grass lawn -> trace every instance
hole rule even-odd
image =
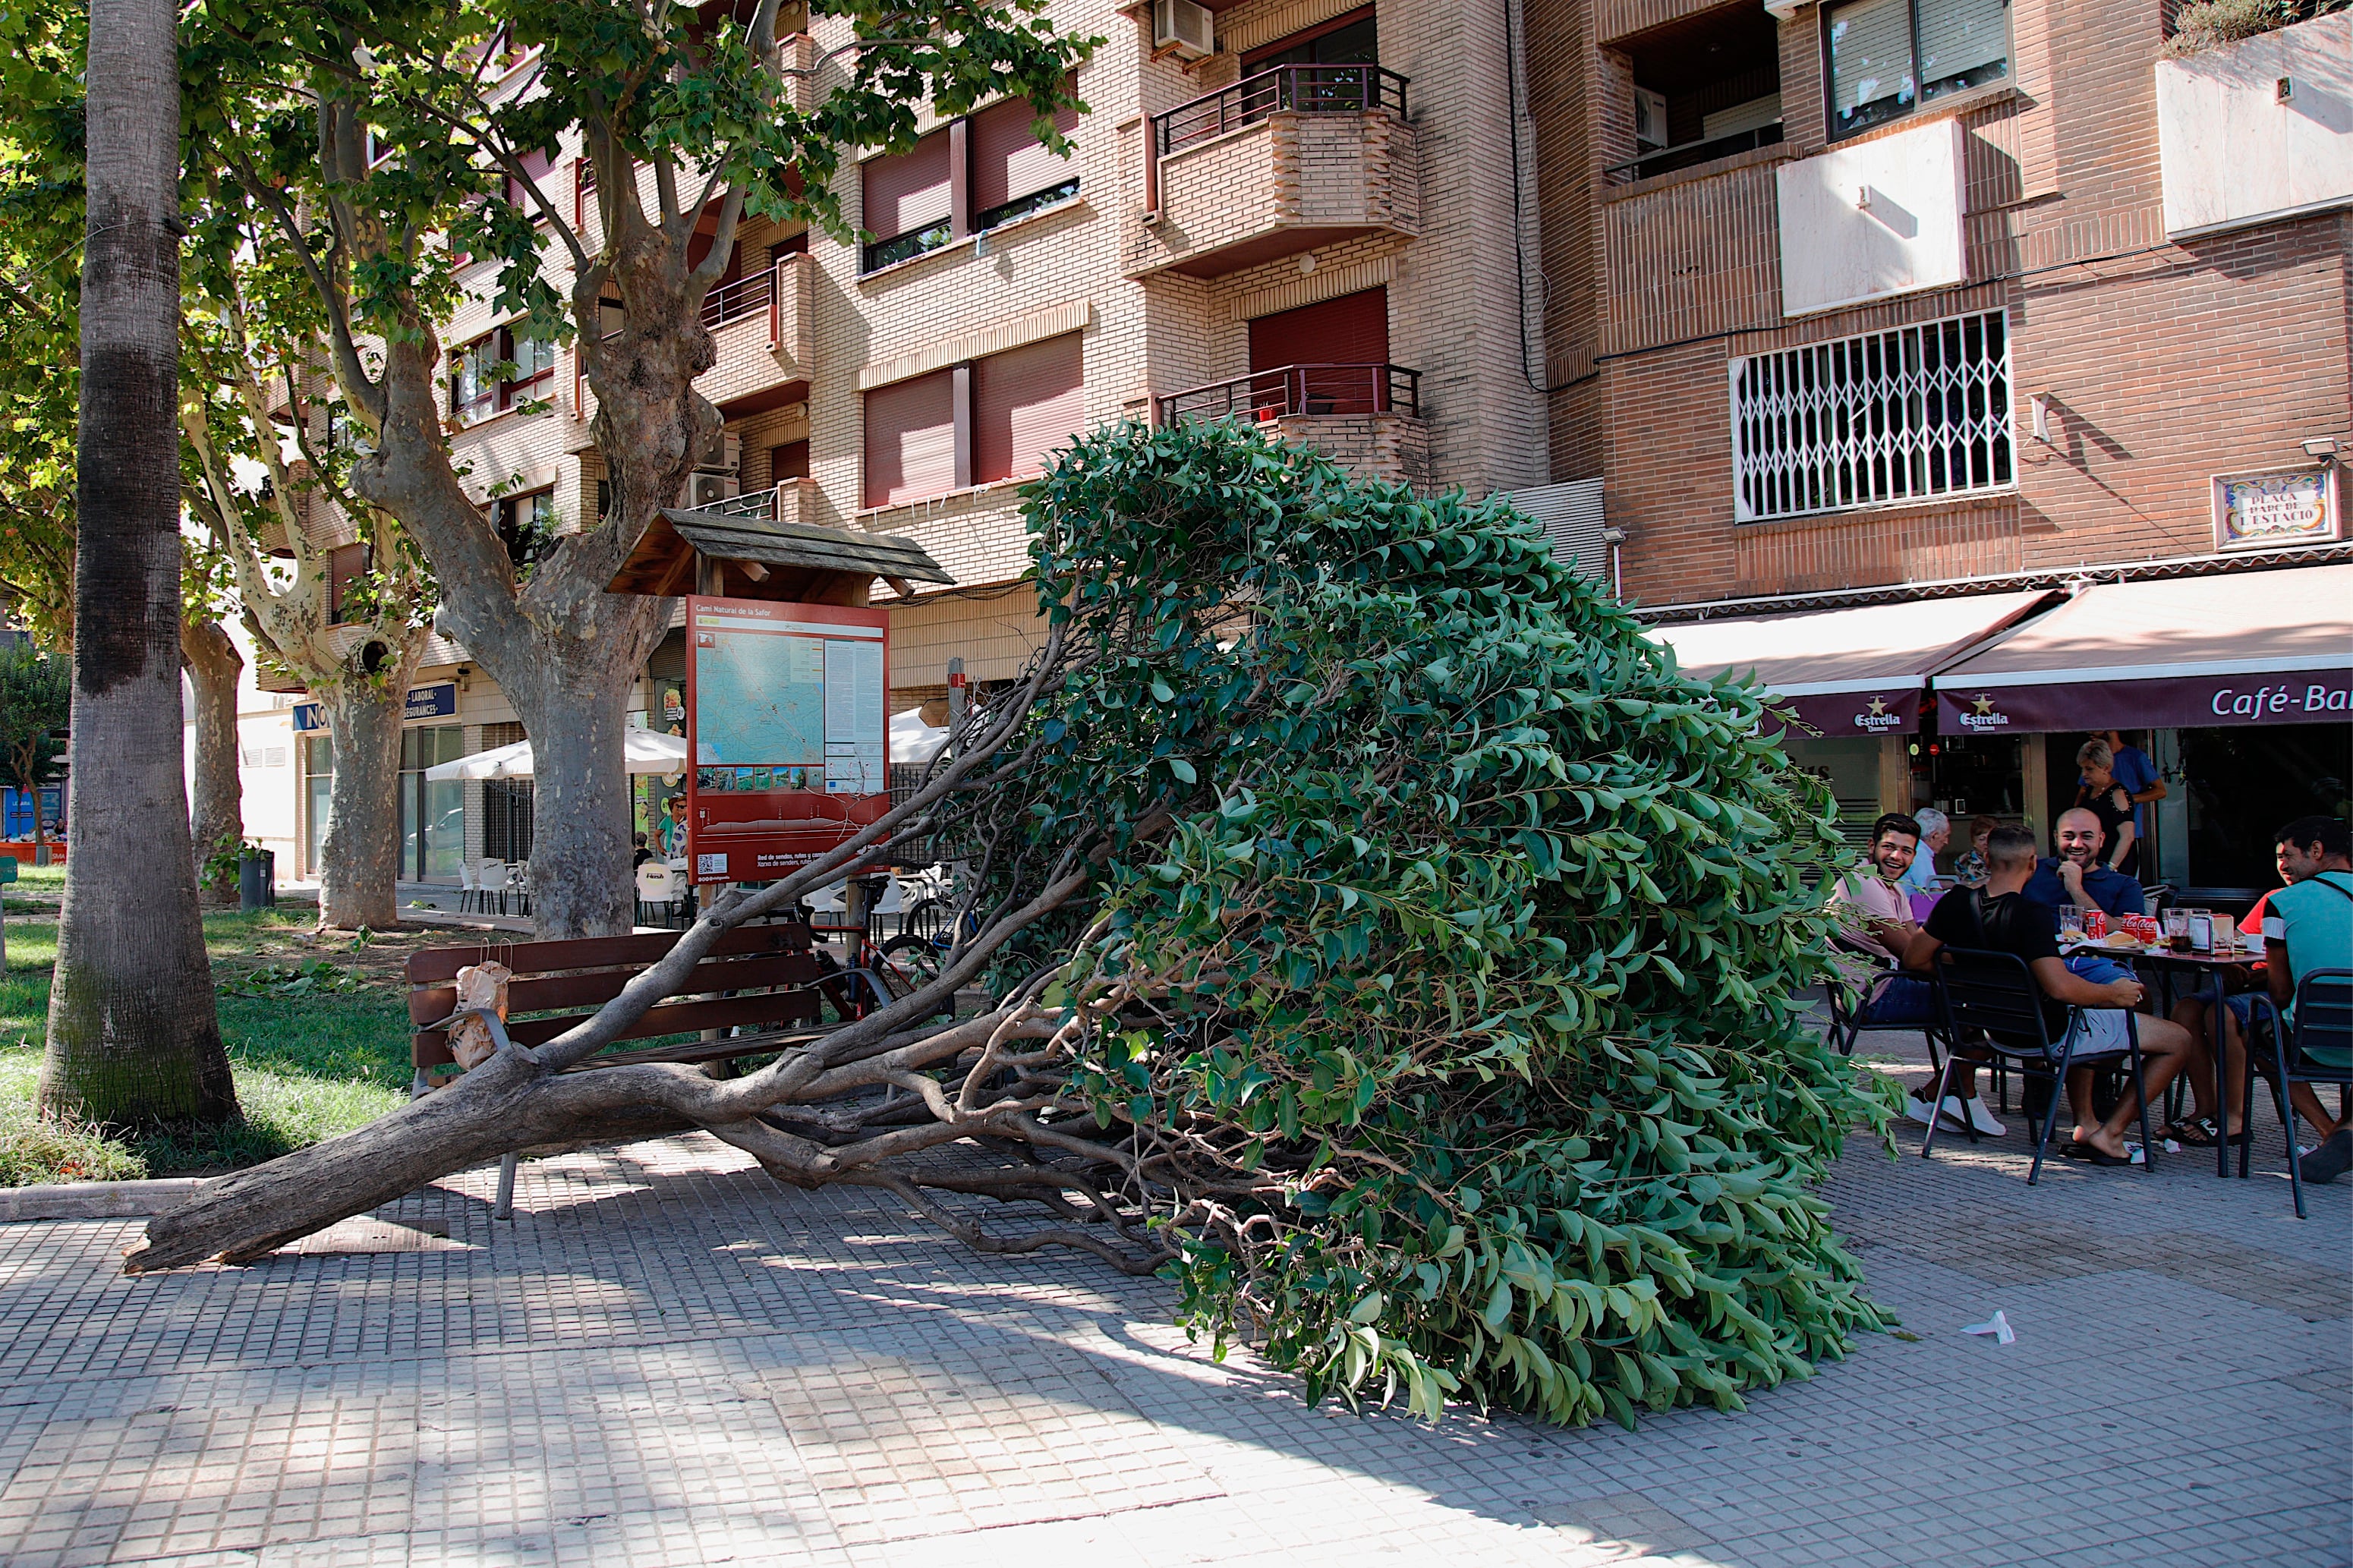
[[[314,909],[295,903],[253,914],[208,912],[204,921],[216,988],[219,1026],[232,1063],[243,1120],[216,1131],[182,1137],[122,1140],[37,1119],[32,1102],[44,1037],[64,869],[25,868],[17,883],[5,889],[7,969],[0,981],[0,1185],[218,1171],[262,1162],[381,1116],[403,1102],[409,1079],[406,991],[398,968],[407,950],[448,934],[401,931],[355,948],[350,938],[313,942]]]

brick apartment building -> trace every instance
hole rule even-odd
[[[793,521],[912,536],[956,580],[892,609],[892,709],[942,698],[952,658],[979,684],[1013,677],[1038,635],[1016,488],[1069,436],[1105,420],[1239,415],[1261,419],[1365,472],[1434,489],[1515,489],[1545,482],[1546,408],[1527,349],[1535,327],[1513,237],[1535,232],[1509,12],[1416,0],[1226,0],[1155,22],[1154,5],[1064,0],[1050,14],[1059,29],[1105,40],[1076,78],[1086,111],[1064,121],[1074,154],[1054,157],[1035,140],[1027,101],[987,105],[953,121],[927,120],[913,149],[844,162],[838,195],[869,242],[747,222],[705,309],[718,359],[697,384],[725,417],[725,435],[682,500]],[[446,324],[449,413],[458,457],[512,542],[577,526],[599,508],[600,459],[589,433],[595,405],[572,352],[520,339],[483,303]],[[528,858],[529,783],[429,783],[427,766],[521,737],[512,710],[460,647],[437,644],[417,679],[404,783],[405,879],[454,882],[460,860]],[[293,785],[289,868],[314,875],[332,745],[309,717],[256,701],[251,752],[290,759],[291,773],[249,783]],[[649,723],[668,728],[684,664],[676,630],[651,659],[641,691]],[[575,147],[548,161],[542,184],[594,234],[595,194]],[[839,19],[822,17],[780,49],[804,69],[849,36]]]
[[[2073,751],[2087,726],[2142,731],[2170,788],[2143,812],[2148,874],[2191,886],[2268,886],[2269,828],[2306,810],[2346,812],[2353,734],[2345,722],[2353,625],[2337,453],[2353,448],[2353,16],[2339,13],[2180,59],[2165,58],[2173,6],[2159,0],[1526,0],[1527,89],[1535,153],[1552,478],[1600,478],[1623,586],[1694,668],[1752,667],[1805,705],[1823,738],[1792,737],[1791,748],[1830,777],[1851,821],[1927,804],[2043,825],[2074,796]]]

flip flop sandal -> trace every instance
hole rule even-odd
[[[2169,1139],[2186,1147],[2214,1149],[2220,1142],[2218,1131],[2211,1120],[2197,1118],[2174,1122],[2163,1129],[2159,1136]]]
[[[2089,1163],[2096,1167],[2129,1167],[2142,1163],[2129,1152],[2123,1156],[2112,1155],[2087,1143],[2071,1142],[2062,1147],[2061,1153],[2067,1159]]]

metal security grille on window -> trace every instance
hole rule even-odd
[[[1747,521],[2006,488],[2014,482],[2006,314],[1996,310],[1734,360],[1731,368],[1736,520]]]

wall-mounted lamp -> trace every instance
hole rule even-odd
[[[2339,449],[2339,444],[2337,438],[2328,437],[2305,438],[2301,443],[2302,448],[2307,456],[2319,459],[2325,464],[2333,463]]]
[[[2294,88],[2293,78],[2283,77],[2276,79],[2275,86],[2275,101],[2283,104],[2292,102],[2294,96]]]
[[[2037,395],[2031,399],[2031,433],[2034,438],[2049,445],[2052,440],[2051,427],[2052,424],[2050,404],[2047,395]]]
[[[1855,192],[1855,205],[1858,210],[1869,210],[1872,204],[1873,191],[1871,186],[1866,184],[1858,185]]]

